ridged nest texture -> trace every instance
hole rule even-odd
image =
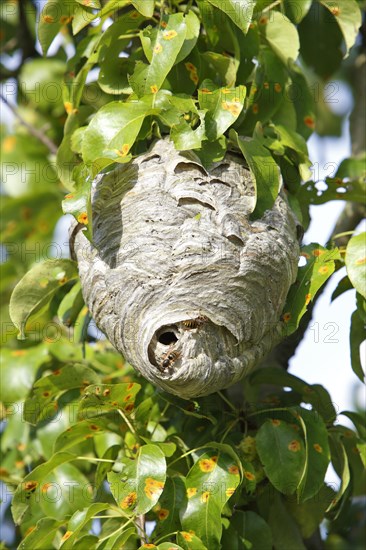
[[[207,173],[194,154],[178,152],[167,138],[156,142],[149,152],[95,179],[92,190],[93,244],[88,241],[82,231],[77,234],[75,246],[84,297],[96,323],[115,347],[145,378],[164,390],[184,398],[203,396],[232,385],[250,371],[278,341],[281,330],[281,312],[290,286],[296,278],[299,248],[296,232],[296,221],[285,199],[279,194],[272,209],[266,211],[260,220],[250,221],[249,217],[255,206],[255,190],[252,177],[242,158],[229,153]]]

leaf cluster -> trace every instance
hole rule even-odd
[[[246,382],[247,401],[240,406],[233,405],[224,394],[189,401],[185,401],[156,390],[136,374],[107,343],[86,344],[84,357],[76,346],[64,339],[56,344],[45,343],[34,348],[7,352],[7,370],[21,362],[29,383],[24,385],[24,375],[13,388],[13,394],[4,396],[8,426],[2,440],[2,450],[8,452],[1,472],[3,480],[14,489],[12,515],[23,536],[19,548],[96,548],[139,548],[144,541],[162,548],[212,548],[235,542],[237,548],[281,546],[285,537],[289,547],[304,548],[303,540],[310,537],[324,517],[341,522],[349,512],[349,497],[362,491],[365,433],[362,417],[356,413],[341,412],[355,424],[355,431],[342,426],[329,394],[322,386],[309,384],[298,378],[274,368],[256,372]],[[338,489],[323,482],[330,461],[343,481]],[[263,384],[272,384],[272,393],[263,394]],[[285,531],[278,526],[284,522],[290,527]],[[152,533],[146,535],[147,525],[153,525]]]

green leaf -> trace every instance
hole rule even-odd
[[[65,326],[70,326],[74,325],[77,318],[81,310],[85,304],[83,298],[80,283],[81,282],[77,282],[61,302],[57,312],[57,314],[60,319]]]
[[[213,141],[219,138],[238,118],[243,108],[246,94],[246,90],[245,86],[239,86],[235,88],[222,88],[214,90],[209,88],[209,82],[204,81],[201,88],[198,91],[198,99],[201,110],[207,110],[205,122],[206,126],[206,134],[209,140]]]
[[[306,456],[304,443],[299,433],[293,426],[282,420],[276,419],[266,420],[257,433],[256,438],[257,451],[267,476],[274,487],[284,494],[293,494],[299,486],[302,479],[306,460]]]
[[[48,351],[46,347],[42,345],[38,345],[32,348],[12,350],[5,348],[2,351],[2,359],[0,393],[0,401],[9,404],[25,398],[29,392],[35,379],[38,370],[40,366],[48,361],[49,357]]]
[[[95,476],[95,485],[98,490],[104,481],[108,472],[112,469],[114,463],[108,462],[98,462],[97,468]],[[107,449],[101,458],[104,460],[116,460],[121,447],[120,445],[113,445]]]
[[[70,393],[68,397],[61,398],[61,404],[59,409],[55,415],[55,410],[50,409],[50,413],[48,418],[44,418],[44,422],[40,423],[37,427],[37,450],[42,456],[46,460],[50,459],[54,453],[54,444],[58,436],[69,427],[76,417],[75,410],[77,406],[77,402],[69,399]],[[84,449],[88,446],[90,448],[90,444],[83,447],[80,445],[74,448],[71,452],[82,454]]]
[[[180,96],[184,94],[191,98],[195,91],[199,82],[202,78],[201,56],[196,45],[188,56],[181,62],[175,64],[167,76],[167,77],[162,86],[163,90],[170,90],[174,93]],[[182,51],[184,50],[184,43],[182,49]]]
[[[303,502],[315,496],[318,492],[323,483],[330,460],[330,453],[328,441],[328,432],[325,424],[319,414],[313,411],[309,411],[303,408],[296,409],[300,417],[306,430],[304,434],[306,453],[306,469],[305,474],[297,491],[299,500]]]
[[[24,417],[26,421],[34,425],[43,419],[50,419],[58,409],[57,406],[57,400],[62,394],[71,389],[78,388],[83,389],[92,382],[98,383],[99,377],[95,371],[82,364],[75,364],[55,370],[53,374],[41,378],[33,385],[33,393],[26,401],[24,405]]]
[[[225,156],[227,151],[227,142],[225,136],[221,136],[218,140],[212,141],[203,141],[200,149],[194,151],[199,158],[204,168],[208,171],[214,166],[216,162],[220,162]]]
[[[356,445],[359,452],[360,458],[365,469],[366,469],[366,443],[360,443]]]
[[[258,121],[255,131],[255,136],[268,148],[274,153],[272,154],[279,156],[287,154],[287,158],[290,157],[293,164],[299,172],[299,177],[305,181],[311,178],[311,174],[310,167],[312,164],[309,158],[306,142],[302,136],[290,128],[285,119],[284,122],[286,125],[280,123],[272,124],[262,127]],[[280,111],[278,111],[273,119],[276,119]],[[273,132],[278,137],[273,139]]]
[[[291,500],[285,502],[285,506],[300,528],[302,537],[306,539],[310,538],[322,522],[326,511],[334,497],[335,493],[331,488],[323,483],[315,496],[305,502],[295,503]]]
[[[336,506],[341,499],[349,485],[350,481],[350,472],[348,458],[343,444],[340,438],[339,434],[331,432],[329,441],[330,445],[331,455],[331,460],[333,465],[336,472],[339,476],[341,480],[341,484],[339,489],[335,497],[330,504],[326,510],[329,511]]]
[[[106,166],[114,162],[122,163],[127,162],[131,159],[130,150],[135,141],[140,130],[145,117],[152,112],[153,94],[141,100],[135,100],[123,103],[116,101],[110,102],[99,110],[92,120],[85,132],[82,147],[82,154],[85,163],[93,166],[94,173],[96,173]]]
[[[38,29],[38,35],[44,56],[47,53],[50,46],[56,36],[63,26],[71,22],[75,12],[75,3],[68,0],[48,0],[41,11]]]
[[[121,528],[120,522],[121,520],[119,519],[117,524],[113,524],[113,528],[108,537],[104,540],[102,539],[97,546],[97,550],[121,550],[119,549],[129,547],[125,543],[134,535],[136,539],[136,527],[127,527],[121,532],[118,528],[119,525]],[[102,532],[103,537],[108,535]],[[136,549],[136,544],[132,547]]]
[[[79,406],[78,413],[79,419],[96,417],[118,409],[126,413],[130,413],[134,408],[134,404],[137,393],[141,390],[141,385],[136,383],[129,383],[92,385],[85,388],[83,398]]]
[[[101,12],[95,14],[93,10],[89,7],[85,5],[80,5],[76,4],[74,7],[74,13],[72,21],[72,31],[75,36],[77,34],[94,20],[96,19]]]
[[[102,434],[111,429],[111,420],[107,421],[106,419],[99,419],[95,420],[86,420],[80,421],[69,427],[58,436],[53,447],[55,452],[63,451],[70,448],[95,436]]]
[[[101,7],[100,0],[74,0],[83,6],[88,6],[89,8],[98,9],[98,11]]]
[[[309,303],[311,302],[318,291],[325,283],[334,271],[335,265],[334,261],[340,258],[338,249],[328,250],[315,243],[313,243],[302,248],[301,256],[306,259],[306,265],[299,268],[296,281],[290,289],[284,309],[283,317],[285,333],[288,335],[294,332],[297,328],[302,317],[306,311]]]
[[[360,353],[360,345],[364,342],[365,338],[365,325],[360,316],[357,310],[353,312],[351,318],[350,339],[350,343],[351,363],[352,369],[361,381],[364,382],[365,378],[365,374],[363,370]]]
[[[128,74],[132,74],[134,69],[135,61],[129,57],[120,57],[121,53],[124,52],[130,41],[129,34],[136,31],[145,18],[135,11],[122,14],[104,33],[100,38],[98,54],[98,59],[100,67],[100,72],[98,78],[98,82],[103,91],[114,94],[129,93],[132,91],[128,80]]]
[[[181,546],[183,550],[207,550],[206,546],[203,543],[196,535],[190,532],[181,531],[177,533],[177,543]]]
[[[247,109],[243,120],[237,129],[239,134],[249,135],[253,132],[257,122],[260,121],[264,123],[271,119],[278,110],[283,102],[288,78],[288,72],[284,65],[275,53],[267,46],[261,46],[258,57],[259,64],[255,70],[254,81],[251,85],[250,91],[247,100]]]
[[[293,25],[285,15],[276,11],[272,11],[270,15],[270,20],[260,26],[265,40],[282,62],[287,66],[290,60],[295,61],[299,55],[300,43],[298,33],[295,25]]]
[[[251,511],[244,512],[237,509],[230,519],[229,533],[224,531],[222,540],[221,541],[223,548],[230,548],[230,550],[245,550],[249,548],[264,550],[272,550],[272,536],[270,528],[266,521],[256,513]],[[234,537],[238,538],[234,547]]]
[[[118,473],[109,471],[108,478],[113,496],[117,503],[127,515],[143,514],[149,511],[158,501],[163,490],[166,478],[166,464],[164,454],[157,445],[150,444],[140,447],[137,457],[133,459],[126,458],[121,460],[122,472]]]
[[[266,367],[266,369],[258,370],[251,375],[249,380],[251,385],[264,384],[269,384],[284,387],[288,386],[301,395],[301,399],[306,403],[310,403],[315,410],[320,414],[326,423],[332,423],[335,421],[337,414],[329,394],[325,388],[318,384],[310,385],[299,378],[277,367]]]
[[[258,138],[244,138],[238,135],[233,130],[233,133],[249,167],[255,183],[257,200],[255,209],[253,213],[254,218],[262,217],[265,211],[272,207],[278,195],[280,184],[279,170],[277,165],[268,149],[261,144]]]
[[[305,76],[300,69],[295,63],[290,63],[289,71],[291,78],[291,84],[288,90],[288,98],[293,106],[295,107],[297,119],[297,132],[301,134],[306,139],[312,134],[315,128],[315,116],[314,111],[315,107],[314,96],[310,90],[309,85]]]
[[[75,455],[68,453],[57,453],[48,461],[34,468],[23,480],[16,490],[12,502],[12,513],[15,523],[18,524],[25,521],[29,515],[29,509],[30,505],[40,501],[41,495],[40,483],[57,467],[65,463],[75,459]]]
[[[78,275],[76,263],[67,259],[60,259],[58,260],[50,260],[37,264],[29,271],[26,274],[16,286],[12,294],[10,301],[9,309],[11,320],[20,332],[19,339],[25,339],[26,325],[31,316],[50,303],[51,300],[59,289],[71,280],[76,279]]]
[[[73,171],[73,179],[75,183],[75,189],[72,193],[68,193],[62,203],[62,209],[65,214],[72,214],[77,222],[86,228],[84,235],[90,240],[92,240],[93,229],[92,222],[93,218],[90,198],[92,177],[91,179],[90,170],[83,164],[78,164]]]
[[[93,499],[93,490],[86,476],[73,464],[63,463],[55,468],[43,478],[38,496],[39,500],[36,506],[36,513],[39,507],[45,517],[52,517],[61,520],[73,514],[76,510],[81,509],[91,504]]]
[[[233,22],[245,33],[247,32],[252,18],[255,2],[254,0],[228,0],[224,2],[221,0],[208,0],[212,5],[221,10],[232,19]]]
[[[225,452],[228,446],[220,447],[220,445],[214,444],[219,449],[203,452],[188,473],[186,478],[187,504],[181,516],[182,528],[188,531],[192,529],[197,536],[201,538],[207,548],[216,548],[221,538],[222,529],[221,518],[221,512],[225,504],[234,493],[240,482],[240,474],[241,466],[238,459],[234,460],[231,453]]]
[[[298,527],[286,508],[283,498],[276,490],[273,494],[273,488],[269,487],[260,497],[259,505],[259,509],[261,513],[265,518],[271,529],[273,540],[273,545],[275,549],[306,550]],[[266,508],[264,515],[261,508]]]
[[[333,73],[339,68],[343,58],[342,45],[343,37],[340,29],[335,19],[325,7],[320,2],[313,2],[309,11],[299,24],[298,29],[300,40],[300,52],[304,62],[314,70],[316,74],[328,80]]]
[[[252,463],[242,458],[241,461],[243,468],[243,476],[244,474],[243,484],[247,493],[252,494],[254,493],[257,485],[257,478],[255,469]]]
[[[132,0],[133,5],[140,13],[146,17],[151,17],[153,16],[155,1],[153,0]]]
[[[192,51],[196,44],[200,33],[200,21],[193,11],[190,10],[185,17],[184,21],[187,27],[186,36],[184,42],[178,55],[175,61],[175,64],[179,63],[185,59]]]
[[[339,166],[335,175],[335,176],[339,178],[344,179],[348,178],[352,180],[357,180],[364,181],[366,177],[366,152],[357,156],[344,159]]]
[[[210,79],[218,86],[226,86],[230,88],[235,86],[236,77],[239,65],[238,60],[229,56],[222,55],[215,52],[207,51],[201,54],[201,78]]]
[[[353,411],[342,411],[342,412],[338,414],[345,416],[349,418],[353,423],[357,429],[358,432],[361,439],[366,440],[366,421],[365,414],[363,413],[357,413]]]
[[[331,297],[331,301],[335,300],[338,296],[342,295],[345,292],[354,288],[348,276],[344,276],[339,282],[336,288],[333,292]]]
[[[150,64],[144,68],[143,72],[139,74],[139,81],[143,82],[140,95],[149,94],[156,94],[161,87],[164,81],[177,59],[186,38],[187,32],[187,26],[183,14],[177,13],[164,18],[162,22],[164,25],[152,30],[148,28],[141,31],[140,36],[144,52]]]
[[[155,548],[158,548],[160,550],[185,550],[182,547],[173,543],[167,542],[160,544]],[[146,545],[139,547],[142,549],[146,549]]]
[[[349,241],[346,250],[345,260],[348,276],[353,285],[360,294],[366,299],[366,232],[362,233],[352,237]]]
[[[191,124],[183,119],[180,123],[172,127],[170,135],[171,139],[174,143],[176,149],[181,151],[201,148],[203,140],[207,139],[205,131],[205,115],[204,111],[198,111],[200,123],[196,129],[192,129]]]
[[[18,547],[18,550],[28,550],[32,547],[32,550],[42,550],[53,547],[52,543],[60,527],[66,523],[66,520],[60,521],[49,518],[42,518],[37,523],[33,530],[21,541]]]
[[[78,536],[82,530],[86,525],[90,524],[92,518],[110,506],[106,503],[95,503],[90,506],[81,510],[76,511],[73,515],[69,520],[67,527],[67,532],[71,535],[63,541],[60,547],[64,550],[69,550],[74,548],[74,544],[78,538]]]
[[[73,548],[73,550],[85,550],[85,548],[88,548],[88,550],[95,550],[97,544],[99,540],[99,537],[92,535],[87,534],[81,537],[80,537],[78,541],[74,543]]]
[[[159,538],[176,531],[180,529],[180,519],[179,515],[184,503],[186,496],[186,491],[183,477],[178,476],[173,477],[167,477],[163,492],[159,500],[159,504],[160,508],[157,512],[157,523],[154,532],[154,537]],[[178,544],[182,545],[182,541],[177,537]]]
[[[41,111],[47,113],[52,113],[53,116],[59,116],[63,114],[64,110],[62,98],[62,82],[66,67],[66,63],[58,59],[45,59],[39,58],[37,59],[29,59],[23,65],[19,77],[19,85],[23,94],[27,99],[29,103]],[[50,98],[50,90],[54,90]]]
[[[285,13],[293,23],[297,24],[305,17],[311,6],[313,0],[284,0]]]
[[[173,127],[180,123],[183,120],[189,120],[197,118],[199,114],[194,101],[191,97],[173,95],[169,90],[160,90],[156,96],[155,103],[155,107],[159,110],[158,117],[163,123],[165,125],[169,127]]]
[[[335,2],[332,0],[317,0],[326,8],[331,12],[340,28],[344,38],[348,52],[354,44],[359,31],[359,29],[362,23],[362,18],[360,8],[355,0],[338,0]]]

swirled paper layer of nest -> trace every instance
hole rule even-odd
[[[296,223],[285,199],[279,194],[272,209],[267,211],[260,220],[248,221],[255,204],[255,191],[252,178],[242,159],[229,154],[208,173],[191,155],[179,153],[168,140],[159,140],[149,152],[94,180],[92,195],[93,225],[93,246],[80,231],[75,244],[84,297],[96,323],[112,343],[143,376],[162,389],[185,398],[205,395],[229,386],[241,378],[277,343],[280,330],[280,317],[287,293],[296,276],[299,249],[296,233]]]

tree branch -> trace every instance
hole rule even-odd
[[[16,108],[9,102],[3,94],[0,94],[0,98],[7,106],[12,112],[22,125],[28,129],[29,133],[37,139],[44,145],[45,145],[51,154],[56,154],[58,149],[57,145],[49,138],[39,130],[31,125],[25,120],[23,118],[18,112]]]
[[[19,19],[18,38],[18,42],[22,51],[22,65],[25,60],[30,57],[38,57],[39,55],[35,48],[34,39],[32,35],[28,26],[27,17],[26,13],[27,13],[26,2],[18,2],[19,10]]]

